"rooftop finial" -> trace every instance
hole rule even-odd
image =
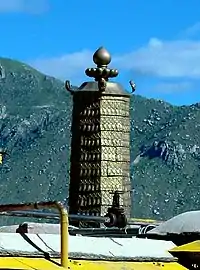
[[[101,91],[105,91],[106,85],[106,83],[110,77],[111,78],[117,77],[118,73],[118,70],[116,69],[111,69],[107,68],[108,65],[111,61],[111,57],[109,53],[104,47],[100,47],[100,48],[94,53],[93,58],[94,63],[98,66],[95,68],[87,68],[85,72],[87,76],[95,78],[95,81],[97,81],[99,85],[99,90]]]
[[[96,65],[100,68],[103,67],[107,67],[107,66],[111,61],[111,56],[107,50],[103,47],[101,47],[94,53],[93,58],[93,60]]]

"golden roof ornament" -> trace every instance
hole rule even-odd
[[[107,82],[109,78],[113,78],[118,76],[118,70],[116,69],[109,69],[107,66],[110,64],[111,60],[111,56],[107,50],[103,47],[101,47],[94,53],[93,58],[94,63],[98,66],[95,68],[89,68],[85,70],[85,74],[89,77],[93,77],[98,83],[98,87],[101,92],[105,91],[106,87],[106,82]]]

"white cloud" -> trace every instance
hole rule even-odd
[[[134,73],[150,76],[153,76],[163,78],[185,78],[200,79],[200,41],[185,40],[163,41],[152,37],[146,45],[133,51],[124,54],[114,55],[111,67],[118,68],[122,73],[127,71],[132,73],[134,78]],[[47,59],[39,59],[30,63],[32,65],[47,74],[55,76],[59,78],[76,78],[83,77],[85,68],[92,67],[92,52],[88,50],[84,50],[79,52],[75,52],[72,54],[65,54],[59,57],[55,57]]]
[[[32,61],[31,61],[30,65],[36,68],[44,73],[61,79],[76,78],[82,77],[83,74],[84,76],[84,70],[92,65],[92,54],[93,53],[88,50],[82,50],[84,51],[77,52],[70,54],[66,54],[59,57],[55,57],[44,59],[39,59]]]
[[[0,13],[16,12],[25,13],[31,13],[35,14],[43,12],[47,10],[48,8],[48,1],[46,0],[0,0]]]
[[[119,67],[126,69],[132,70],[145,75],[151,75],[160,77],[171,78],[178,78],[182,77],[195,78],[200,78],[200,42],[190,41],[184,41],[180,40],[174,41],[162,41],[155,38],[151,38],[147,45],[133,52],[124,55],[116,57]]]

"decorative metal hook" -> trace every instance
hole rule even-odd
[[[65,85],[66,90],[72,94],[73,94],[74,90],[73,92],[72,86],[69,80],[66,80]]]
[[[134,81],[130,80],[129,83],[131,87],[132,91],[131,93],[134,93],[136,90],[136,85]]]

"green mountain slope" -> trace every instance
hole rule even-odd
[[[5,147],[10,155],[6,160],[0,171],[0,199],[3,203],[10,201],[16,202],[23,201],[50,199],[62,199],[67,196],[67,182],[69,162],[69,149],[71,117],[71,100],[67,92],[63,87],[63,83],[53,78],[43,75],[36,71],[26,66],[14,61],[12,66],[12,60],[2,59],[0,63],[5,72],[5,78],[0,79],[0,103],[1,107],[0,112],[0,144]]]
[[[68,187],[70,148],[70,138],[72,99],[64,88],[63,82],[42,74],[28,66],[16,61],[0,58],[0,146],[6,148],[9,154],[0,168],[0,203],[56,199],[65,201],[67,197]],[[131,169],[133,185],[133,215],[139,217],[150,217],[160,219],[165,219],[184,211],[199,208],[200,162],[200,108],[199,104],[188,106],[177,107],[159,100],[149,99],[136,95],[131,99],[131,161]]]

